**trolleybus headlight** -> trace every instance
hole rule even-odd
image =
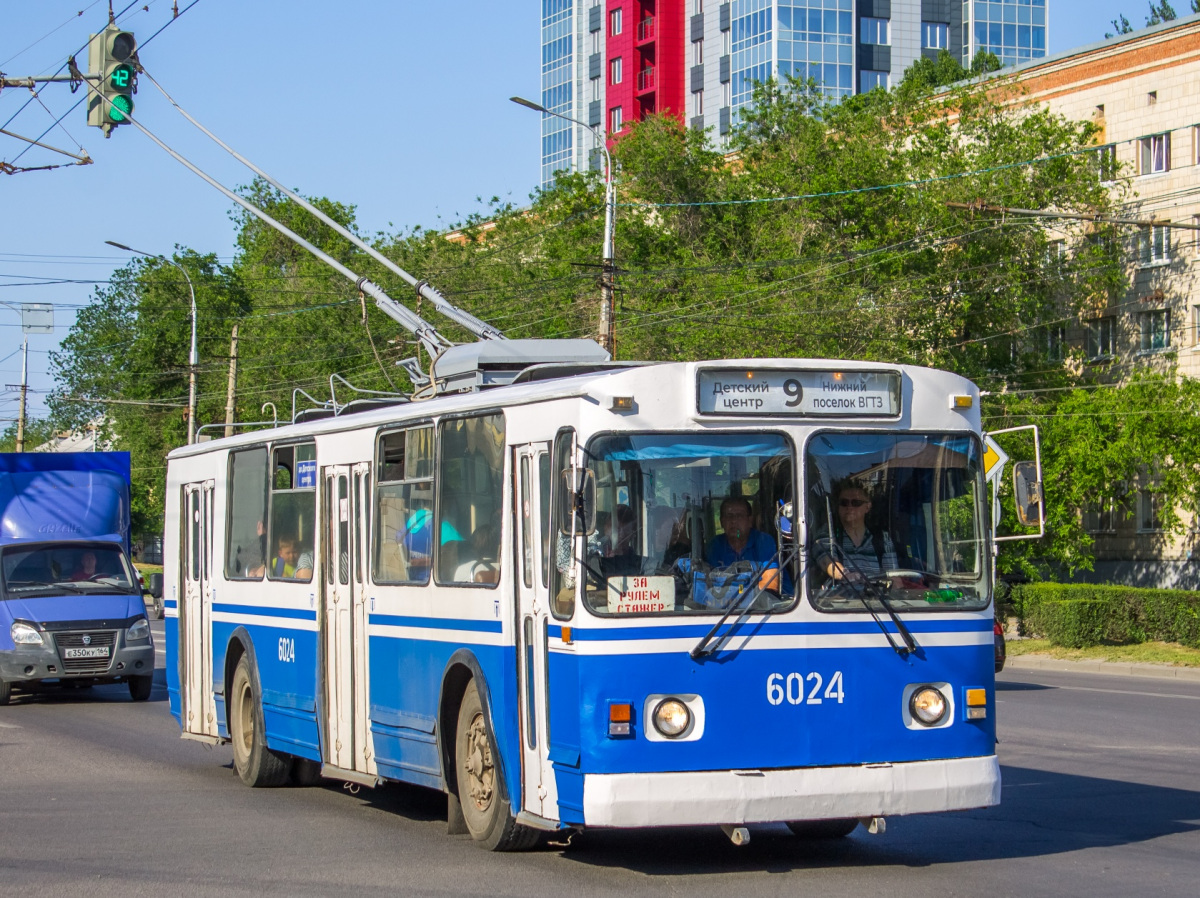
[[[128,641],[138,641],[146,639],[150,636],[150,630],[148,621],[144,618],[138,620],[131,626],[127,630],[126,637]]]
[[[41,634],[36,628],[29,624],[17,621],[13,623],[10,630],[11,637],[14,643],[20,645],[44,645],[44,640]]]
[[[912,717],[920,723],[927,726],[935,726],[943,719],[947,711],[947,702],[941,691],[931,686],[925,686],[914,691],[909,702],[909,709]]]
[[[691,713],[685,703],[675,698],[668,698],[660,702],[656,707],[653,713],[653,722],[656,729],[664,736],[671,738],[678,737],[687,731],[691,723]]]

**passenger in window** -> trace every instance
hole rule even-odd
[[[95,553],[91,551],[85,551],[80,556],[77,568],[70,577],[70,581],[83,581],[90,580],[97,576],[97,558]]]
[[[407,521],[403,531],[397,533],[397,539],[405,548],[409,562],[409,581],[423,581],[427,579],[432,562],[433,540],[433,514],[429,508],[419,508],[414,511]],[[462,539],[456,528],[448,521],[443,521],[440,530],[441,544],[445,546],[454,544]]]
[[[731,496],[722,501],[719,516],[723,533],[711,540],[706,548],[706,559],[713,567],[728,567],[736,562],[747,561],[759,564],[771,562],[776,554],[776,546],[769,536],[753,527],[753,511],[749,500],[743,497]]]
[[[847,481],[835,493],[836,516],[835,531],[831,537],[826,530],[818,533],[816,542],[817,564],[834,583],[860,583],[866,580],[883,576],[885,572],[899,567],[896,550],[889,534],[885,531],[868,527],[869,515],[872,505],[865,489],[857,482]]]
[[[459,563],[455,572],[454,581],[472,583],[498,583],[499,565],[496,556],[499,543],[499,534],[497,524],[485,523],[475,529],[468,544],[469,549],[460,549]],[[469,552],[471,557],[463,558]]]
[[[277,542],[277,551],[271,561],[270,570],[273,579],[294,579],[296,575],[297,563],[300,557],[295,537],[281,535]],[[309,571],[311,574],[311,554],[308,558]]]
[[[262,576],[265,566],[265,553],[266,533],[263,521],[259,520],[256,525],[256,535],[246,540],[246,544],[237,546],[235,550],[234,572],[248,578],[257,578]]]
[[[301,580],[310,580],[312,575],[313,567],[313,553],[311,549],[298,549],[298,557],[295,564],[294,579]],[[345,561],[343,570],[348,566],[348,561]]]

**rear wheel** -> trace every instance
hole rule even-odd
[[[0,680],[0,706],[9,704],[11,698],[12,686],[11,682],[1,679]]]
[[[244,655],[239,661],[234,674],[230,696],[230,732],[236,771],[243,782],[250,787],[266,787],[282,785],[287,781],[291,765],[287,757],[267,748],[260,700],[254,687],[249,658]]]
[[[844,838],[856,829],[859,823],[858,819],[831,819],[829,820],[797,821],[787,821],[788,828],[798,837],[813,840],[830,840]]]
[[[153,675],[144,675],[142,676],[133,676],[128,679],[128,686],[130,694],[132,700],[138,702],[148,700],[152,692],[153,680]]]
[[[476,685],[473,680],[468,686],[459,712],[456,746],[457,790],[465,824],[472,838],[487,850],[504,851],[526,850],[536,844],[539,835],[537,831],[518,824],[511,813],[510,803],[502,796],[498,770]]]

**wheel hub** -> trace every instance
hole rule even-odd
[[[468,791],[477,808],[482,811],[489,807],[493,795],[495,770],[488,738],[481,713],[472,720],[467,736],[467,751],[463,766],[467,779]]]

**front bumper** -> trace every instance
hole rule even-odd
[[[641,827],[689,825],[722,825],[917,814],[986,807],[999,804],[1001,779],[998,761],[995,755],[957,759],[820,768],[632,774],[588,774],[584,780],[584,822],[588,827]]]
[[[125,642],[125,630],[105,630],[82,627],[77,630],[65,631],[54,631],[43,633],[45,643],[40,646],[19,645],[10,650],[0,652],[0,679],[17,684],[54,680],[115,680],[133,676],[153,675],[155,660],[155,650],[151,639],[129,644]],[[85,634],[97,644],[110,640],[108,657],[81,659],[69,659],[64,657],[66,649],[81,641]]]

